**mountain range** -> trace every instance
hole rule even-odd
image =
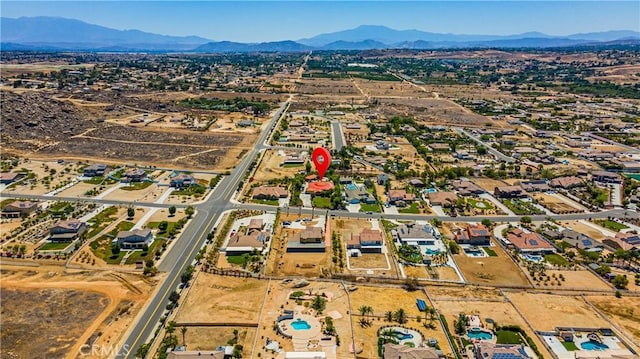
[[[11,18],[1,17],[0,22],[0,49],[5,50],[40,50],[127,51],[191,52],[204,53],[231,52],[298,52],[314,50],[360,50],[398,48],[412,49],[473,48],[541,48],[622,44],[629,45],[640,45],[640,32],[627,30],[573,34],[565,36],[554,36],[536,32],[508,35],[472,35],[433,33],[416,30],[398,30],[376,25],[365,25],[352,29],[319,35],[305,39],[255,43],[243,43],[227,41],[216,41],[196,36],[172,36],[155,34],[136,30],[119,30],[87,23],[79,20],[55,17],[31,17]]]

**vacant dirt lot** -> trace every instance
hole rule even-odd
[[[523,292],[516,293],[507,293],[507,296],[526,318],[536,330],[550,331],[559,326],[592,327],[609,327],[608,323],[594,312],[592,308],[579,297],[567,295],[535,294]]]
[[[272,179],[279,179],[288,177],[292,177],[298,172],[305,169],[304,165],[299,166],[285,167],[281,166],[282,162],[284,161],[286,156],[283,151],[280,155],[280,151],[268,150],[265,153],[262,161],[254,176],[255,181],[266,182]]]
[[[596,228],[589,225],[584,224],[578,221],[570,221],[566,222],[562,222],[562,225],[569,227],[575,231],[589,236],[598,241],[600,241],[605,238],[605,234],[599,230],[595,229],[599,226],[593,224]]]
[[[243,357],[247,358],[251,357],[251,351],[256,333],[256,328],[234,327],[188,327],[185,338],[189,350],[215,350],[217,347],[227,345],[228,341],[234,338],[233,330],[238,330],[238,344],[243,346]],[[179,343],[182,344],[182,335],[179,328],[176,332]]]
[[[592,304],[607,315],[612,321],[625,330],[635,343],[636,350],[640,350],[640,322],[640,298],[627,296],[620,298],[616,298],[612,296],[589,296],[588,299]]]
[[[606,290],[612,288],[600,278],[597,276],[586,270],[580,270],[576,271],[570,270],[546,270],[545,273],[550,277],[555,274],[558,279],[561,274],[565,279],[564,281],[560,281],[561,285],[560,287],[556,286],[555,287],[551,286],[550,288],[576,288],[600,290]],[[540,282],[541,287],[545,287],[544,282]]]
[[[452,351],[447,342],[444,332],[437,325],[435,330],[426,328],[424,324],[430,320],[425,320],[425,313],[420,313],[416,305],[416,299],[425,299],[430,307],[430,305],[424,293],[420,291],[410,292],[397,288],[379,288],[375,287],[359,286],[357,290],[350,293],[351,305],[352,312],[355,315],[353,319],[356,341],[356,346],[364,350],[356,357],[361,358],[373,358],[377,357],[377,344],[376,331],[381,327],[387,325],[393,325],[393,322],[386,322],[384,318],[386,312],[390,311],[394,312],[401,308],[404,309],[409,319],[405,325],[418,330],[427,338],[435,338],[445,354],[451,354]],[[373,320],[373,324],[369,327],[363,328],[358,323],[360,318],[358,314],[358,308],[364,305],[371,306],[373,310],[373,315],[379,317]],[[422,315],[421,322],[416,322],[416,316]]]
[[[176,323],[258,323],[260,309],[266,292],[267,282],[255,279],[219,276],[207,273],[200,273],[196,281],[190,291],[185,303],[181,307],[176,319]]]
[[[538,203],[550,210],[554,213],[558,214],[573,213],[578,213],[582,212],[582,210],[573,206],[558,198],[557,197],[542,193],[531,196],[540,202]]]
[[[507,183],[503,181],[499,180],[496,180],[488,178],[473,178],[473,183],[474,183],[480,187],[493,194],[495,187],[503,186],[507,185]]]
[[[71,353],[77,353],[81,345],[91,340],[100,345],[107,345],[117,343],[137,312],[148,297],[155,283],[138,275],[88,271],[72,274],[63,272],[63,267],[56,266],[26,267],[3,265],[1,277],[2,282],[2,314],[0,321],[2,328],[2,346],[0,356],[10,358],[33,357],[32,353],[47,353],[46,357],[62,357]]]
[[[497,256],[479,258],[473,257],[469,257],[464,254],[460,254],[454,255],[454,260],[462,272],[467,282],[492,284],[497,285],[522,285],[527,286],[529,284],[525,276],[518,267],[507,255],[500,246],[495,246],[491,248],[496,252]]]

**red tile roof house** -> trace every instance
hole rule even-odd
[[[77,239],[83,235],[87,230],[87,224],[78,220],[68,220],[66,221],[59,221],[55,226],[50,229],[50,235],[48,240],[52,242],[71,242]]]
[[[388,200],[390,204],[396,204],[401,201],[404,202],[411,202],[415,201],[415,194],[407,193],[406,190],[400,189],[398,190],[389,190],[388,195]]]
[[[534,232],[526,233],[522,230],[518,228],[514,228],[507,233],[506,239],[511,243],[510,245],[520,253],[535,254],[541,254],[545,253],[550,254],[556,252],[555,248],[538,234]]]
[[[1,213],[2,217],[9,218],[13,218],[26,217],[39,209],[40,207],[38,202],[24,201],[15,201],[3,207]]]
[[[455,234],[454,240],[459,244],[482,245],[489,245],[490,243],[491,232],[487,227],[481,224],[476,225],[469,225],[464,229]]]
[[[314,181],[309,183],[305,192],[313,196],[318,195],[325,194],[329,193],[333,191],[335,186],[332,182],[328,181]]]
[[[252,189],[252,198],[255,199],[270,199],[270,200],[282,198],[286,198],[289,194],[289,193],[285,188],[273,186],[262,186]]]
[[[352,233],[350,239],[347,244],[347,249],[356,249],[363,253],[381,253],[384,245],[383,240],[382,232],[380,230],[368,229],[363,229],[360,234],[356,234]]]

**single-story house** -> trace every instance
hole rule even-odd
[[[604,238],[603,243],[613,248],[618,249],[622,249],[626,251],[637,249],[640,249],[640,236],[635,233],[627,233],[617,232],[614,237],[608,237]]]
[[[389,203],[394,204],[396,204],[401,201],[404,202],[413,202],[415,199],[415,194],[407,193],[406,190],[401,189],[397,189],[395,190],[389,190],[388,195],[388,199]]]
[[[2,217],[9,218],[15,218],[24,217],[28,216],[39,209],[41,205],[37,202],[25,201],[15,201],[3,207],[1,213]]]
[[[441,192],[436,192],[428,193],[428,198],[431,205],[446,207],[454,207],[458,198],[455,192],[449,192],[443,191]]]
[[[261,231],[263,227],[264,223],[264,221],[262,219],[258,218],[255,218],[251,219],[247,227],[247,233],[250,233],[256,231]]]
[[[621,183],[622,179],[620,175],[616,173],[605,171],[596,171],[591,174],[592,181],[596,182],[605,183]]]
[[[326,238],[321,227],[307,227],[301,232],[296,233],[287,241],[287,252],[324,252],[326,249]]]
[[[491,232],[489,228],[481,224],[475,225],[469,225],[465,228],[459,231],[455,235],[454,240],[459,244],[482,245],[489,245],[490,243]]]
[[[313,196],[317,195],[326,194],[327,194],[333,191],[335,187],[333,183],[329,181],[314,181],[309,183],[305,192]]]
[[[525,346],[521,344],[497,344],[481,341],[475,345],[475,359],[532,359],[525,350]]]
[[[550,181],[550,186],[554,188],[559,188],[568,189],[576,187],[581,187],[585,185],[584,180],[578,177],[574,176],[564,176],[555,178]]]
[[[188,174],[182,173],[181,173],[171,178],[170,183],[170,187],[179,188],[187,187],[191,185],[196,184],[196,180],[194,176]]]
[[[603,249],[603,245],[596,241],[594,239],[587,235],[576,232],[572,230],[566,230],[561,231],[562,240],[570,245],[575,248],[596,251],[600,251]]]
[[[463,180],[456,180],[452,182],[452,185],[456,191],[458,191],[459,195],[463,196],[478,195],[486,192],[486,191],[473,183],[474,182]]]
[[[10,184],[16,181],[22,177],[24,175],[21,173],[4,172],[0,173],[0,184]]]
[[[520,182],[520,187],[521,185],[522,189],[528,192],[545,192],[550,190],[551,189],[545,180],[532,180],[530,181],[524,181]]]
[[[106,164],[93,164],[83,169],[83,176],[85,177],[104,176],[105,173],[108,167]]]
[[[117,235],[113,242],[118,244],[122,249],[142,249],[146,245],[148,248],[153,242],[153,235],[151,229],[135,229],[137,230],[125,231],[120,231]]]
[[[402,344],[397,344],[387,343],[383,345],[383,359],[437,359],[441,357],[435,348],[428,347],[410,347],[406,345]]]
[[[131,169],[123,173],[121,178],[121,182],[140,182],[144,180],[147,176],[146,172],[142,169]]]
[[[265,244],[269,238],[268,233],[258,230],[259,231],[254,230],[247,234],[236,234],[230,238],[225,249],[225,253],[227,256],[232,255],[238,255],[252,252],[256,250],[260,252],[264,249]]]
[[[239,127],[250,127],[255,125],[254,121],[245,119],[243,119],[239,121],[238,120],[237,125]]]
[[[347,202],[352,204],[356,204],[361,202],[371,204],[376,203],[376,199],[364,188],[362,186],[358,186],[355,188],[346,188],[344,191],[344,195]]]
[[[425,245],[434,245],[436,240],[432,228],[427,225],[421,227],[414,224],[402,224],[391,231],[392,235],[394,239],[404,245],[414,246]]]
[[[356,234],[352,233],[350,239],[347,244],[347,249],[356,249],[363,253],[381,253],[384,245],[382,232],[380,230],[370,229],[363,229],[360,234]]]
[[[50,235],[48,240],[54,242],[70,242],[74,241],[79,238],[87,231],[87,227],[86,223],[78,220],[72,219],[73,220],[58,221],[55,226],[50,229]]]
[[[389,177],[388,175],[383,173],[384,174],[381,174],[377,175],[376,180],[378,185],[385,185],[385,183],[389,181]]]
[[[494,195],[499,198],[524,198],[528,196],[527,192],[524,191],[522,187],[515,185],[517,186],[507,186],[495,187],[494,191]]]
[[[542,236],[534,232],[526,233],[519,228],[514,228],[508,232],[506,238],[516,250],[520,253],[534,254],[553,253],[557,250],[552,245],[542,238]]]
[[[285,188],[274,186],[262,186],[252,189],[252,199],[266,199],[270,200],[288,197],[289,193]]]
[[[305,157],[296,155],[289,155],[291,156],[286,156],[284,162],[283,160],[282,165],[302,165],[305,163],[306,159]]]
[[[421,188],[425,187],[425,185],[423,181],[419,179],[415,178],[408,180],[408,184],[412,186],[417,188]]]

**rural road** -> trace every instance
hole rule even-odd
[[[462,134],[468,137],[480,145],[486,148],[488,152],[492,154],[497,159],[509,163],[513,163],[517,161],[513,158],[505,155],[499,151],[496,150],[490,146],[483,142],[478,138],[472,135],[472,134],[461,128],[453,128],[457,133]]]

